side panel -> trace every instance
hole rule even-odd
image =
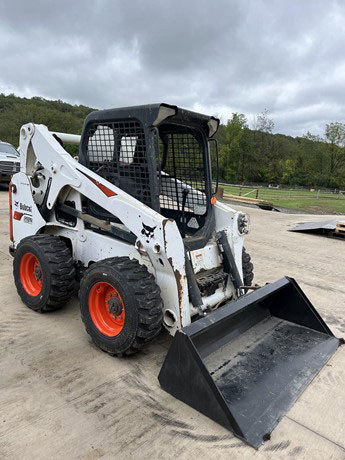
[[[15,248],[20,241],[20,240],[28,236],[36,234],[46,223],[39,212],[33,199],[31,185],[28,178],[24,173],[21,172],[16,174],[12,177],[12,183],[16,189],[16,193],[12,192],[13,242]]]
[[[238,270],[243,279],[242,264],[242,255],[244,239],[245,234],[249,232],[247,228],[243,233],[240,233],[238,221],[244,214],[231,208],[223,203],[217,202],[214,206],[216,225],[216,232],[220,232],[221,230],[225,230],[229,243],[233,253]]]
[[[155,273],[150,260],[147,256],[141,255],[133,245],[109,237],[105,235],[96,233],[90,230],[86,229],[81,233],[62,227],[52,225],[45,228],[45,233],[57,235],[67,238],[72,242],[74,260],[79,261],[87,268],[91,263],[112,257],[116,257],[127,256],[132,259],[137,259],[142,265],[146,265],[148,269],[151,273]]]
[[[203,271],[212,269],[220,266],[222,262],[218,247],[215,241],[211,240],[205,247],[199,250],[191,251],[191,260],[193,267],[195,275],[196,274]]]

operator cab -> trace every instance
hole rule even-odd
[[[164,216],[175,220],[183,237],[191,243],[208,239],[213,220],[213,215],[211,202],[212,188],[211,167],[208,140],[217,131],[219,123],[218,119],[164,104],[155,105],[133,107],[93,112],[86,118],[80,148],[79,161],[91,170]],[[113,216],[88,199],[87,205],[89,213],[101,219],[115,220]]]

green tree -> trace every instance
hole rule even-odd
[[[256,119],[257,127],[256,129],[259,131],[272,134],[275,125],[273,119],[269,117],[269,113],[268,109],[264,109],[262,112],[257,115]]]
[[[254,147],[259,164],[259,170],[258,170],[261,181],[270,182],[280,182],[283,167],[283,163],[279,154],[279,150],[276,145],[274,136],[272,134],[275,125],[273,119],[269,117],[269,111],[265,109],[255,117]]]
[[[220,164],[220,170],[221,176],[224,180],[229,181],[239,180],[243,182],[245,175],[246,154],[244,146],[244,137],[248,126],[246,117],[240,113],[232,113],[232,117],[228,121],[225,130],[225,144],[221,145],[219,150]]]
[[[325,131],[325,137],[326,141],[329,145],[330,158],[329,173],[329,186],[339,186],[343,181],[341,178],[341,174],[339,174],[344,168],[344,163],[345,155],[344,157],[345,135],[345,124],[338,122],[334,122],[326,124]]]

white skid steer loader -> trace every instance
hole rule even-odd
[[[153,340],[164,326],[174,338],[159,376],[160,385],[171,394],[228,428],[256,448],[267,438],[280,419],[336,350],[340,342],[331,332],[293,279],[285,278],[251,292],[250,287],[253,277],[253,265],[243,247],[243,239],[248,230],[247,216],[218,202],[213,194],[209,145],[218,128],[219,120],[166,104],[158,104],[92,112],[85,120],[82,136],[51,132],[44,125],[26,124],[20,130],[20,172],[13,176],[9,192],[10,202],[11,252],[14,257],[14,280],[20,297],[28,307],[38,312],[50,311],[61,307],[72,296],[76,278],[80,283],[80,308],[86,329],[98,347],[114,355],[122,356],[134,353]],[[63,147],[64,143],[80,143],[78,161],[70,156]]]

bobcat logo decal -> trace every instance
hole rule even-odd
[[[156,225],[155,227],[151,227],[146,225],[143,222],[143,228],[141,231],[141,232],[146,238],[146,242],[149,243],[150,241],[154,236],[154,230],[156,229]]]

